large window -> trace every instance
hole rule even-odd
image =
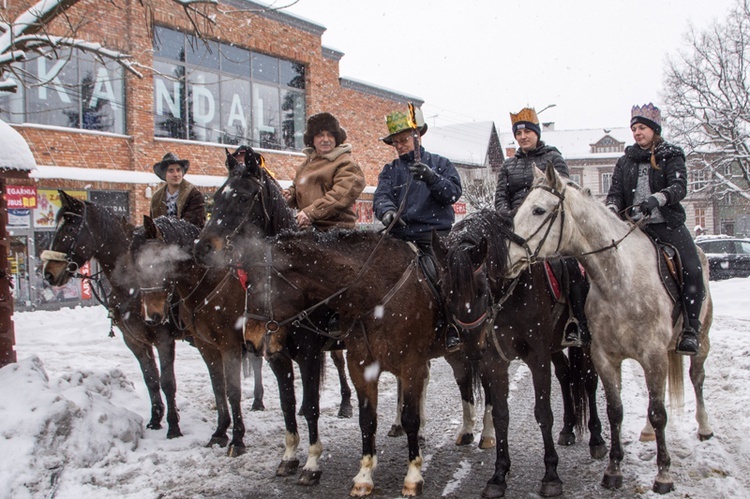
[[[206,42],[167,28],[156,27],[154,45],[155,57],[154,102],[155,136],[231,144],[248,144],[254,147],[282,150],[299,150],[303,148],[303,137],[305,122],[305,65],[216,42]]]
[[[613,173],[602,173],[601,176],[601,194],[606,195],[610,192],[609,191],[611,184],[612,177]]]
[[[89,54],[75,50],[58,48],[53,52],[16,65],[16,77],[19,81],[19,91],[15,94],[0,93],[0,118],[11,123],[32,123],[117,133],[125,133],[123,69],[114,62],[103,63]]]

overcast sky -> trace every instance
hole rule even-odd
[[[469,121],[495,120],[500,133],[510,127],[508,113],[529,105],[539,110],[551,104],[556,104],[539,116],[542,121],[555,121],[557,129],[569,129],[628,126],[631,105],[651,101],[661,105],[663,69],[667,55],[679,51],[690,24],[701,31],[716,20],[723,20],[735,0],[539,0],[535,1],[467,0],[461,2],[442,0],[301,0],[287,11],[326,27],[322,45],[344,52],[339,69],[342,75],[422,98],[427,122],[437,126]],[[289,0],[279,0],[277,7]]]

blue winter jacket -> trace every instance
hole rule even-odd
[[[431,154],[420,147],[420,159],[437,173],[437,180],[430,186],[413,178],[408,168],[415,158],[413,152],[403,156],[384,166],[380,174],[373,200],[374,215],[379,219],[389,210],[398,211],[404,196],[406,196],[406,204],[400,218],[408,225],[395,224],[390,234],[402,239],[409,239],[414,236],[433,230],[450,230],[455,219],[452,205],[459,199],[462,193],[461,181],[458,172],[448,159],[435,154]],[[408,192],[404,189],[410,180]]]

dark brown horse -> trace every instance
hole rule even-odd
[[[162,216],[154,220],[145,216],[143,227],[135,230],[130,248],[136,281],[140,290],[143,307],[142,314],[147,323],[155,325],[169,322],[184,324],[207,366],[216,401],[218,417],[217,427],[208,444],[224,447],[229,443],[228,454],[234,456],[243,454],[245,449],[244,438],[245,430],[241,407],[242,358],[244,343],[244,290],[235,276],[227,269],[201,267],[195,263],[192,254],[192,246],[201,229],[188,222]],[[228,440],[227,429],[233,421],[232,441]],[[176,305],[179,317],[170,318]]]
[[[543,265],[536,265],[513,281],[504,279],[507,263],[507,240],[501,229],[510,223],[496,212],[487,210],[473,214],[456,224],[445,243],[447,254],[441,257],[446,263],[442,278],[445,300],[456,324],[460,326],[465,349],[470,356],[481,359],[481,374],[490,382],[493,404],[493,416],[498,440],[495,470],[481,496],[490,498],[503,497],[506,489],[505,479],[510,467],[507,438],[509,421],[508,394],[508,369],[511,359],[522,359],[531,371],[535,393],[535,416],[543,436],[545,472],[539,494],[543,496],[562,495],[562,482],[557,473],[558,458],[552,436],[553,416],[550,404],[551,367],[553,363],[562,387],[565,404],[565,426],[558,442],[569,445],[573,426],[582,427],[588,399],[590,442],[591,457],[600,458],[607,454],[596,407],[595,393],[598,380],[587,352],[580,349],[570,349],[570,367],[560,347],[563,331],[568,318],[568,308],[557,302],[549,290]],[[573,387],[572,397],[567,391],[567,382]],[[574,410],[571,400],[577,402]]]
[[[175,339],[181,337],[180,332],[161,325],[157,326],[147,326],[140,314],[140,297],[131,291],[138,288],[132,277],[132,264],[129,258],[128,247],[135,227],[105,208],[92,203],[78,200],[59,190],[62,205],[56,216],[56,230],[49,249],[42,253],[44,278],[52,287],[66,284],[89,259],[96,258],[111,286],[111,291],[105,298],[112,321],[122,332],[125,344],[133,353],[139,363],[151,399],[151,419],[147,425],[148,429],[160,429],[165,407],[159,390],[164,392],[167,404],[168,439],[181,436],[178,414],[175,401],[176,387],[174,372]],[[154,346],[157,350],[160,367],[155,363]]]

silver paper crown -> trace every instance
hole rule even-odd
[[[657,124],[657,125],[661,125],[661,114],[659,108],[652,104],[653,103],[649,103],[642,106],[633,106],[631,112],[631,118],[642,117],[647,119]]]

